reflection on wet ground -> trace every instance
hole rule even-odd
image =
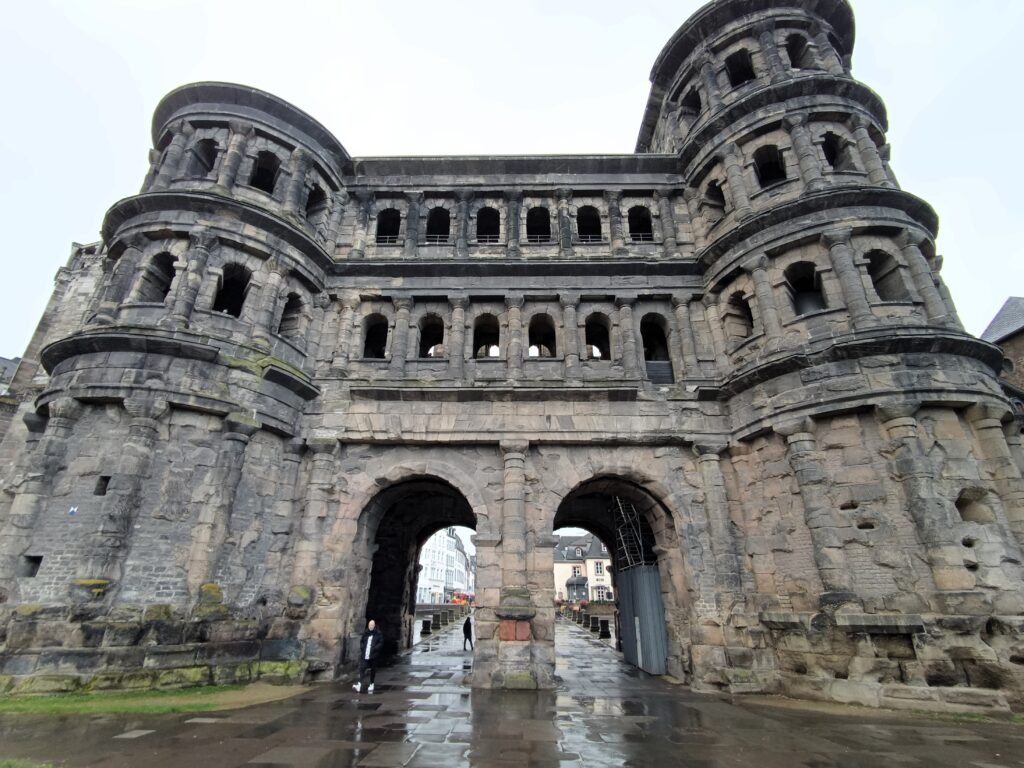
[[[774,706],[767,700],[696,694],[627,666],[607,644],[575,625],[559,620],[556,637],[562,689],[548,692],[473,691],[463,684],[472,667],[472,655],[461,651],[462,635],[457,625],[419,644],[394,666],[380,670],[374,694],[355,694],[347,684],[320,685],[293,699],[235,711],[200,715],[39,717],[0,716],[0,757],[22,757],[74,766],[166,768],[172,766],[260,767],[421,766],[452,768],[460,766],[587,766],[648,766],[794,768],[881,768],[885,766],[967,766],[978,768],[1024,766],[1024,726],[1002,723],[953,722],[893,713],[830,708],[830,712]]]

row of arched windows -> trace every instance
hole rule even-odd
[[[532,316],[527,326],[527,358],[553,358],[559,355],[556,339],[556,325],[549,314],[541,313]],[[501,329],[498,317],[491,313],[482,313],[473,320],[472,335],[472,357],[476,359],[499,358],[501,354]],[[584,326],[585,358],[597,361],[607,361],[612,359],[610,318],[602,312],[593,312],[586,318]],[[417,350],[419,358],[446,358],[450,352],[445,345],[445,324],[443,319],[435,313],[428,313],[417,323],[418,337]],[[645,361],[668,361],[667,325],[663,316],[651,312],[641,319],[640,329]],[[363,359],[382,359],[386,357],[389,320],[381,313],[372,313],[363,320]]]
[[[808,261],[798,261],[788,266],[784,272],[784,287],[794,316],[800,317],[828,309],[828,304],[820,283],[815,263]],[[912,299],[901,275],[898,263],[891,254],[877,249],[869,252],[866,256],[868,274],[878,299],[883,302],[906,302]],[[748,299],[742,291],[736,291],[729,296],[723,308],[722,319],[726,334],[733,338],[745,338],[751,336],[754,330],[754,316]]]
[[[577,209],[576,218],[577,236],[579,243],[601,243],[604,238],[601,213],[595,206],[585,205]],[[526,243],[546,243],[552,240],[551,213],[545,206],[532,206],[526,213]],[[636,243],[653,242],[654,238],[652,217],[649,209],[641,204],[630,208],[627,213],[628,235],[631,241]],[[451,234],[451,214],[447,208],[438,206],[429,210],[426,220],[425,240],[429,244],[443,244],[449,242]],[[476,243],[481,244],[497,244],[501,239],[500,214],[495,208],[483,206],[476,213]],[[377,214],[375,238],[377,244],[386,245],[398,243],[401,224],[401,213],[396,208],[386,208]]]

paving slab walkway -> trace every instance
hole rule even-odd
[[[769,699],[697,694],[627,666],[607,644],[574,625],[559,619],[556,632],[561,690],[544,692],[474,691],[463,684],[472,667],[472,655],[461,651],[461,628],[456,625],[420,643],[394,666],[380,670],[374,694],[358,694],[343,683],[317,685],[295,698],[227,712],[148,716],[0,716],[0,758],[24,758],[70,766],[150,768],[260,768],[356,766],[454,768],[462,766],[512,766],[516,768],[630,766],[705,768],[875,768],[902,767],[1013,768],[1024,766],[1024,724],[960,721],[841,707],[783,706]]]

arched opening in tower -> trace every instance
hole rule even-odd
[[[665,674],[668,666],[668,632],[666,616],[675,608],[666,604],[661,584],[669,583],[667,573],[669,552],[678,552],[671,516],[666,508],[646,491],[628,480],[616,477],[596,477],[580,485],[562,501],[554,517],[553,528],[556,533],[554,591],[562,621],[572,621],[622,652],[625,661],[652,674]]]
[[[370,618],[375,620],[383,636],[383,653],[392,655],[412,646],[419,630],[416,618],[420,551],[429,538],[441,529],[458,526],[476,530],[477,520],[466,498],[449,483],[434,477],[424,477],[399,483],[381,492],[369,505],[365,514],[372,554],[372,563],[366,597],[366,610],[353,629],[360,632]]]

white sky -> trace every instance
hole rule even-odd
[[[656,55],[678,26],[701,4],[698,0],[594,0],[557,10],[537,0],[510,3],[266,0],[33,0],[9,4],[0,15],[0,91],[6,116],[0,126],[5,178],[0,190],[6,245],[0,253],[0,357],[20,356],[49,297],[54,274],[68,256],[70,241],[95,241],[106,208],[137,191],[147,170],[149,120],[159,99],[175,86],[198,80],[228,80],[258,87],[294,103],[328,127],[354,156],[632,152],[649,88],[648,75]],[[1024,294],[1024,264],[1015,229],[1024,217],[1021,89],[1018,32],[1024,20],[1024,3],[1012,0],[853,0],[858,30],[853,74],[880,94],[889,108],[894,169],[904,188],[931,202],[941,217],[940,252],[946,256],[945,274],[968,330],[979,334],[1008,295]]]

